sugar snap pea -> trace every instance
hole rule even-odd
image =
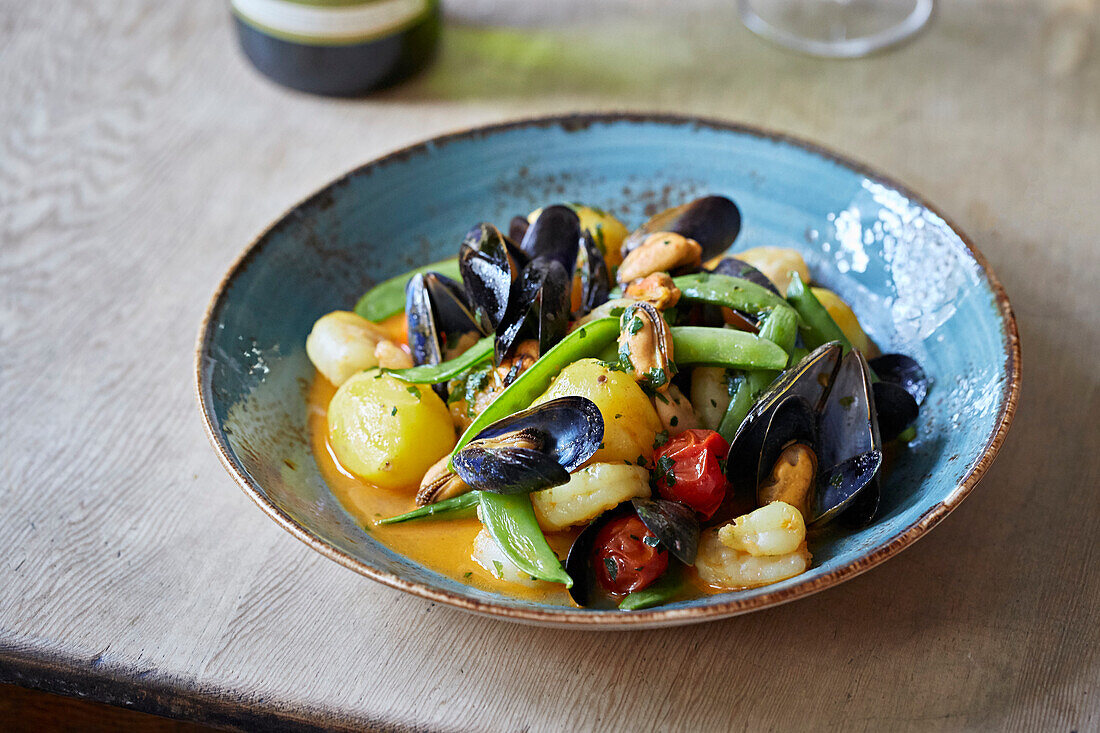
[[[405,289],[409,280],[418,273],[435,272],[456,280],[461,277],[457,258],[451,258],[415,269],[377,284],[365,293],[356,304],[354,310],[360,316],[374,322],[381,321],[404,310],[405,306]]]
[[[759,395],[778,375],[777,371],[760,370],[747,373],[740,380],[725,414],[719,425],[718,432],[730,443],[737,430]],[[793,309],[787,306],[776,307],[762,318],[759,330],[759,337],[772,342],[783,351],[787,360],[793,350],[798,330],[798,318]],[[786,360],[780,370],[788,365]]]
[[[683,326],[671,328],[676,365],[705,364],[730,368],[775,370],[784,368],[789,356],[781,347],[769,340],[747,332],[721,328]]]
[[[474,508],[478,503],[481,491],[471,491],[464,494],[416,509],[406,513],[386,518],[378,521],[376,525],[388,525],[435,516],[457,514],[462,510]]]
[[[484,361],[488,361],[493,356],[494,340],[492,336],[481,339],[459,356],[439,364],[429,365],[427,364],[399,370],[387,370],[395,377],[404,381],[417,384],[433,384],[445,382],[459,375]]]
[[[811,289],[802,282],[797,272],[793,272],[790,284],[787,291],[787,299],[802,318],[802,335],[807,347],[813,349],[831,341],[838,341],[842,344],[845,355],[852,350],[852,345],[828,312],[813,293]]]
[[[525,494],[506,495],[480,491],[479,501],[481,509],[481,518],[487,531],[497,545],[521,571],[541,580],[564,584],[567,588],[572,587],[573,581],[547,542],[538,524],[529,495]]]
[[[763,287],[746,279],[714,273],[697,273],[673,278],[673,282],[681,292],[682,298],[726,307],[756,315],[777,307],[785,307],[789,305],[783,298]]]

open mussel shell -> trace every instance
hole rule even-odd
[[[929,379],[920,365],[917,361],[906,355],[890,353],[884,354],[869,361],[869,366],[880,380],[898,385],[911,395],[918,406],[923,403],[929,388]]]
[[[472,228],[465,237],[459,251],[459,266],[466,292],[483,328],[492,332],[504,318],[513,281],[519,276],[519,267],[508,250],[504,237],[494,225],[486,223],[481,223]]]
[[[805,399],[797,395],[789,395],[778,404],[773,412],[768,426],[755,470],[748,470],[750,466],[742,466],[737,472],[741,482],[748,475],[752,476],[751,490],[755,493],[756,502],[760,507],[765,503],[759,493],[759,488],[771,474],[783,451],[793,443],[800,443],[813,449],[818,443],[817,422],[817,414]],[[734,490],[743,491],[751,487],[738,487]]]
[[[581,246],[578,254],[577,269],[581,282],[581,308],[577,316],[584,315],[607,301],[611,288],[611,281],[610,274],[603,256],[590,233],[586,231],[582,234]]]
[[[581,230],[579,216],[570,208],[563,205],[552,205],[542,209],[538,217],[526,230],[519,244],[520,249],[531,260],[547,259],[557,261],[567,273],[572,274],[576,263],[578,250],[581,240]]]
[[[820,524],[830,520],[845,510],[874,479],[882,463],[882,446],[867,362],[858,350],[852,350],[841,362],[824,406],[820,412],[817,454],[819,465],[818,482],[807,523]]]
[[[842,346],[837,342],[829,342],[816,349],[786,371],[767,388],[748,413],[736,432],[727,457],[727,475],[732,482],[743,482],[748,473],[756,471],[769,424],[778,405],[787,398],[795,396],[805,401],[815,413],[819,411],[827,396],[842,355]]]
[[[893,441],[910,425],[917,419],[919,412],[918,404],[911,394],[902,387],[894,383],[883,381],[873,383],[872,388],[881,440],[885,443]]]
[[[409,346],[415,364],[436,364],[449,358],[448,349],[455,346],[468,334],[476,338],[488,333],[480,327],[462,286],[453,280],[437,273],[429,272],[415,274],[406,285],[406,316]]]
[[[655,535],[662,546],[678,559],[688,565],[693,565],[698,550],[700,527],[693,510],[680,503],[663,499],[634,498],[631,502],[641,521]]]
[[[622,503],[598,516],[577,536],[570,548],[565,563],[565,569],[575,583],[569,590],[571,598],[580,606],[592,606],[605,594],[599,587],[592,564],[595,541],[602,528],[609,522],[618,518],[635,514],[657,538],[661,547],[686,564],[693,564],[697,553],[700,531],[699,525],[692,511],[684,505],[667,500],[637,498]]]
[[[751,264],[732,256],[727,256],[721,258],[709,271],[713,273],[745,279],[766,289],[778,295],[782,295],[769,278]]]
[[[643,242],[647,236],[656,232],[672,232],[694,240],[702,247],[702,259],[707,260],[721,254],[733,243],[741,229],[741,214],[735,203],[726,197],[713,195],[699,198],[656,214],[637,230],[632,233],[622,242],[622,253],[624,257]]]
[[[577,396],[569,396],[549,401],[512,415],[488,426],[455,455],[452,462],[457,475],[472,488],[500,493],[525,493],[566,483],[569,473],[575,470],[595,453],[603,439],[604,423],[599,409],[591,400]]]
[[[628,515],[634,511],[632,504],[627,501],[604,512],[588,524],[575,539],[570,547],[564,565],[566,572],[575,581],[568,591],[573,601],[583,607],[590,606],[602,591],[599,588],[592,565],[592,557],[596,538],[603,526],[613,519]]]
[[[567,272],[558,261],[550,259],[535,259],[528,263],[521,274],[512,284],[507,308],[496,330],[495,351],[495,364],[499,366],[502,361],[513,353],[517,344],[524,339],[536,339],[539,343],[539,355],[543,354],[566,335],[569,326],[572,262]]]
[[[458,476],[472,489],[504,494],[523,494],[565,484],[569,479],[569,474],[554,457],[543,452],[539,435],[534,431],[532,436],[521,436],[517,439],[540,447],[518,447],[499,441],[473,442],[453,456],[453,466]]]

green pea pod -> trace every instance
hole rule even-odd
[[[787,292],[787,299],[799,314],[803,320],[802,335],[807,347],[814,349],[829,341],[839,341],[843,347],[843,353],[847,354],[853,347],[840,328],[810,289],[801,280],[797,272],[792,272],[792,277]]]
[[[380,525],[388,525],[440,515],[449,515],[453,513],[458,514],[461,510],[475,507],[478,503],[481,491],[471,491],[455,497],[419,508],[409,512],[380,520],[375,524]]]
[[[549,387],[550,383],[563,367],[579,359],[601,354],[605,347],[616,340],[619,332],[619,319],[608,317],[594,320],[568,334],[557,344],[543,355],[490,403],[474,420],[458,440],[452,456],[485,428],[495,422],[527,407]]]
[[[673,282],[682,293],[682,298],[730,308],[755,315],[779,307],[788,307],[788,302],[775,293],[755,283],[741,278],[713,273],[697,273],[673,278]]]
[[[573,581],[547,542],[538,523],[528,494],[506,495],[480,491],[481,518],[487,531],[498,546],[521,571],[541,580],[564,584],[567,588],[572,587]]]
[[[747,373],[739,382],[729,406],[719,425],[718,431],[727,442],[731,442],[737,430],[759,395],[778,376],[778,372],[760,370]],[[789,306],[775,308],[763,318],[759,328],[759,337],[774,343],[785,352],[788,359],[794,347],[798,331],[798,316]],[[787,362],[780,368],[786,368]]]
[[[730,368],[776,370],[786,367],[788,355],[781,347],[768,340],[747,332],[730,329],[685,326],[671,328],[674,359],[677,365],[694,364],[705,364]]]
[[[671,565],[662,577],[645,589],[628,594],[619,604],[619,610],[640,610],[667,603],[677,596],[682,590],[684,586],[682,569],[675,565]]]
[[[459,356],[439,364],[431,365],[426,364],[405,369],[393,370],[386,370],[393,376],[404,381],[417,384],[435,384],[445,382],[457,376],[492,357],[494,345],[494,337],[486,337],[481,339]]]
[[[416,273],[436,272],[456,280],[461,278],[457,258],[451,258],[415,269],[377,284],[365,293],[357,302],[354,311],[362,317],[374,322],[381,321],[404,310],[405,306],[405,289],[408,282]]]

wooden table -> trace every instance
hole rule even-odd
[[[428,75],[366,101],[333,101],[290,93],[261,79],[237,55],[223,2],[4,2],[0,22],[0,486],[0,680],[222,725],[376,726],[397,729],[663,730],[833,728],[880,730],[987,728],[1086,730],[1100,727],[1100,496],[1100,349],[1100,183],[1100,51],[1095,36],[1096,5],[963,0],[942,4],[933,28],[902,49],[855,62],[822,62],[776,50],[741,28],[728,1],[515,4],[502,0],[451,2],[442,58]],[[893,174],[944,208],[982,248],[1006,286],[1020,319],[1026,378],[1016,422],[996,464],[974,494],[926,540],[873,572],[805,601],[727,621],[653,632],[592,634],[532,628],[466,615],[374,584],[321,557],[274,525],[232,484],[204,438],[191,384],[192,345],[204,306],[224,270],[253,235],[290,205],[341,172],[380,153],[444,131],[522,115],[617,107],[725,117],[809,137]]]

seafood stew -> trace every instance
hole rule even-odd
[[[461,241],[457,256],[374,286],[351,310],[329,313],[316,322],[305,346],[319,374],[311,394],[314,451],[335,494],[378,540],[439,571],[494,591],[583,606],[638,610],[705,593],[757,587],[799,575],[811,566],[814,538],[825,525],[852,529],[875,521],[888,444],[905,446],[929,384],[919,364],[903,354],[878,355],[851,308],[833,292],[815,287],[806,264],[795,250],[766,247],[729,254],[741,228],[741,211],[728,197],[707,195],[658,214],[632,232],[605,211],[577,204],[553,204],[511,221],[506,234],[490,223],[476,224]]]

